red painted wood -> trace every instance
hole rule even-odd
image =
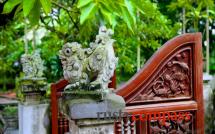
[[[128,122],[128,118],[126,117],[124,117],[123,120],[123,126],[124,134],[127,134],[128,132],[128,126],[129,126]]]
[[[51,117],[52,130],[52,134],[58,134],[58,104],[57,106],[58,102],[57,104],[56,91],[56,87],[53,83],[51,86],[51,115],[52,119]]]
[[[116,93],[124,98],[126,102],[126,111],[134,114],[151,112],[187,111],[191,112],[195,119],[193,122],[194,132],[191,133],[204,134],[204,109],[203,105],[202,68],[203,67],[202,58],[201,33],[189,33],[174,38],[163,45],[152,57],[139,72],[134,75],[127,83],[115,90]],[[172,68],[168,68],[170,63],[174,63],[180,63],[183,67],[187,67],[188,73],[187,71],[175,73],[185,73],[187,85],[180,85],[180,88],[189,87],[184,90],[189,90],[190,94],[174,96],[175,97],[156,97],[155,89],[149,87],[158,80],[160,83],[164,84],[162,88],[157,88],[164,91],[169,89],[172,87],[164,87],[170,83],[163,83],[163,77],[159,78],[166,70],[174,72],[177,66]],[[136,122],[136,132],[142,134],[148,133],[150,128],[145,126],[147,123]],[[148,100],[144,98],[138,97],[144,93],[149,91],[152,90],[152,94],[150,91],[148,95],[154,95]],[[185,56],[185,60],[181,60],[181,56]],[[165,78],[171,79],[171,75]],[[175,84],[174,81],[170,84]],[[149,129],[144,131],[143,129]],[[180,83],[180,79],[178,82]]]
[[[59,134],[64,134],[64,128],[63,124],[64,126],[64,121],[62,116],[60,116],[58,120],[59,126],[58,124],[59,128],[58,130]]]
[[[134,134],[135,128],[134,129],[135,125],[135,121],[132,120],[132,118],[130,118],[130,130],[131,134]]]
[[[59,129],[58,122],[58,103],[57,99],[58,101],[59,92],[63,91],[64,88],[68,83],[69,82],[63,79],[56,83],[53,83],[51,86],[51,119],[52,123],[51,121],[52,127],[52,134],[58,134],[58,130],[59,132],[58,127]],[[61,130],[60,131],[61,133]]]
[[[69,132],[69,122],[65,117],[64,119],[64,133],[67,132]]]
[[[116,79],[116,71],[114,71],[114,75],[111,77],[111,81],[108,86],[110,88],[116,89],[116,82],[117,84]]]
[[[122,132],[122,125],[121,121],[116,121],[115,124],[115,129],[114,127],[115,131],[114,129],[115,132],[113,133],[117,134],[121,134]]]

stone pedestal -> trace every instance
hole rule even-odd
[[[113,134],[114,132],[114,120],[105,120],[89,119],[80,119],[75,122],[71,123],[70,128],[70,134]]]
[[[19,134],[49,134],[50,132],[49,107],[49,102],[45,100],[44,94],[46,93],[47,86],[46,79],[44,78],[31,78],[25,79],[27,78],[23,79],[22,79],[21,83],[23,96],[24,96],[24,100],[22,100],[19,104],[18,109],[19,107]]]
[[[114,120],[116,120],[121,117],[120,113],[121,114],[125,107],[125,103],[124,99],[120,96],[116,95],[114,93],[110,93],[106,95],[104,99],[99,101],[91,98],[91,97],[84,98],[74,99],[72,94],[70,97],[66,97],[64,104],[64,109],[67,109],[67,114],[69,115],[72,120],[70,122],[70,133],[73,134],[113,134],[114,132]]]
[[[20,102],[19,107],[19,134],[47,134],[51,133],[49,131],[50,123],[49,118],[49,114],[48,107],[49,109],[49,104],[21,104]]]
[[[22,92],[24,96],[24,100],[23,101],[25,102],[32,103],[40,101],[43,101],[43,96],[46,92],[47,86],[46,78],[42,78],[44,77],[40,78],[23,78],[21,81],[21,85],[22,89],[21,92]]]

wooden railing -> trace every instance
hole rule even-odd
[[[116,90],[116,93],[124,98],[126,102],[126,112],[131,113],[135,115],[139,113],[164,112],[175,112],[179,114],[178,112],[186,112],[190,113],[190,120],[185,119],[181,120],[177,120],[167,119],[166,122],[167,126],[163,126],[159,124],[160,119],[154,120],[150,120],[149,118],[145,121],[136,121],[132,127],[135,126],[135,130],[136,134],[167,133],[193,133],[204,134],[204,111],[203,107],[202,74],[202,68],[203,64],[202,62],[201,33],[194,33],[192,34],[185,34],[177,37],[169,41],[160,48],[145,65],[143,69],[138,72],[125,84],[121,87]],[[121,134],[122,132],[127,133],[127,127],[123,127],[128,123],[123,121],[116,123],[115,128],[117,134]]]
[[[58,105],[58,98],[62,96],[62,93],[66,85],[68,85],[68,81],[67,81],[63,79],[58,82],[51,85],[51,120],[52,130],[52,134],[64,134],[65,132],[69,132],[69,127],[68,120],[64,117],[63,116],[60,112],[59,114]]]

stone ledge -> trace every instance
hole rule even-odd
[[[115,112],[119,112],[120,110],[124,110],[125,106],[125,102],[123,98],[120,96],[113,94],[108,94],[105,99],[101,101],[97,101],[90,99],[75,99],[67,100],[65,104],[64,103],[64,107],[66,106],[68,109],[69,114],[72,119],[97,119],[98,117],[98,113],[104,113],[111,112],[111,113]],[[107,117],[103,114],[104,115],[100,115],[99,118],[105,118]]]

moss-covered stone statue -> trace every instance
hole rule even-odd
[[[40,100],[42,95],[45,94],[47,88],[47,84],[46,79],[47,78],[43,77],[43,71],[45,70],[44,61],[41,59],[40,54],[40,50],[36,50],[31,54],[23,54],[21,57],[21,62],[24,74],[24,76],[21,80],[22,92],[24,94],[25,98],[25,100],[29,99],[35,101],[36,99],[36,101]]]
[[[44,65],[44,61],[42,60],[40,56],[40,52],[39,50],[35,50],[32,54],[23,54],[21,57],[21,61],[24,74],[24,78],[41,78],[43,76],[43,72],[45,69]]]
[[[111,39],[111,35],[113,34],[112,30],[106,28],[106,27],[102,26],[99,30],[99,34],[96,36],[96,40],[95,41],[90,43],[90,47],[88,48],[82,48],[81,44],[77,43],[78,42],[66,43],[62,48],[62,50],[60,50],[60,55],[59,55],[63,66],[63,70],[64,78],[69,81],[70,84],[64,89],[69,89],[73,90],[78,89],[82,89],[99,90],[103,92],[108,92],[108,84],[110,81],[110,79],[113,75],[118,60],[115,56],[113,48],[114,39]]]
[[[81,133],[98,133],[107,130],[108,133],[113,133],[113,128],[114,120],[110,117],[112,119],[107,120],[106,117],[98,115],[100,113],[104,113],[108,112],[112,113],[122,111],[125,107],[125,102],[122,97],[117,95],[108,88],[108,84],[111,82],[110,79],[113,75],[118,60],[115,56],[113,47],[114,39],[110,38],[113,33],[112,30],[108,29],[104,26],[99,28],[99,33],[96,37],[95,41],[90,43],[90,48],[82,48],[81,44],[77,43],[78,42],[67,43],[63,46],[59,53],[60,58],[63,66],[63,73],[64,77],[69,83],[65,88],[61,98],[58,102],[60,103],[59,106],[61,111],[70,122],[76,122],[74,123],[70,123],[70,132],[77,134]]]

